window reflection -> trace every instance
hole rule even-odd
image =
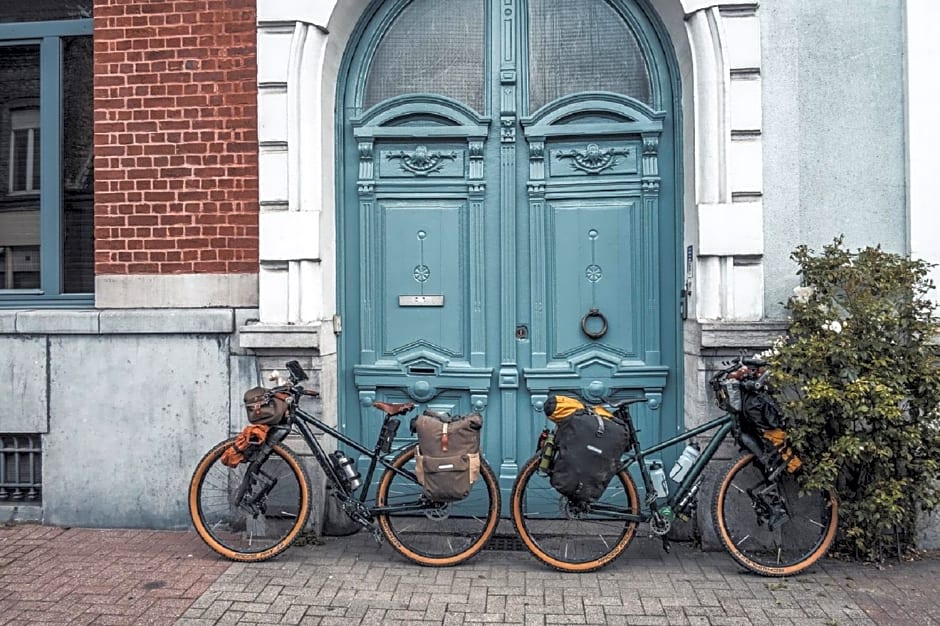
[[[92,293],[94,286],[93,185],[94,181],[93,162],[93,100],[92,77],[92,37],[87,37],[63,38],[63,139],[62,170],[64,234],[62,266],[63,293]]]
[[[19,22],[87,18],[92,17],[93,9],[93,0],[31,0],[27,1],[17,0],[0,0],[0,23],[7,22]]]
[[[36,44],[0,46],[0,289],[38,289],[40,285],[40,238],[39,165],[40,161],[39,48]]]

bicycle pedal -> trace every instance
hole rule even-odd
[[[373,538],[377,545],[381,546],[384,542],[384,537],[379,529],[373,528],[372,530]]]
[[[671,546],[669,541],[664,535],[662,538],[662,545],[663,549],[666,553],[670,553],[671,549]]]

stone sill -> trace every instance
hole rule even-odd
[[[229,308],[210,309],[107,309],[85,310],[22,310],[0,311],[0,334],[45,335],[74,334],[87,335],[136,334],[229,334],[235,331],[236,310]]]
[[[322,327],[322,323],[316,323],[299,325],[283,324],[266,324],[258,323],[239,327],[239,344],[240,348],[261,349],[319,349]]]
[[[730,322],[706,321],[700,322],[702,348],[738,348],[747,349],[766,348],[770,346],[775,338],[784,334],[789,324],[786,320],[768,320],[756,322]]]

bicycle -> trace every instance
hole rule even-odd
[[[803,493],[788,461],[756,428],[737,404],[722,395],[726,390],[752,392],[761,390],[769,373],[765,361],[739,358],[713,376],[710,382],[727,414],[642,450],[628,406],[647,399],[635,397],[612,405],[615,416],[628,430],[630,444],[616,473],[601,498],[593,502],[573,502],[553,489],[545,472],[539,470],[542,449],[522,467],[511,492],[511,517],[524,546],[541,562],[564,572],[589,572],[604,566],[622,554],[634,537],[639,523],[649,523],[652,534],[662,537],[664,549],[669,550],[667,535],[675,518],[688,520],[694,512],[703,471],[729,433],[743,452],[723,474],[712,503],[712,517],[723,547],[740,565],[753,572],[769,576],[790,576],[809,568],[829,550],[838,526],[838,503],[834,492],[819,490]],[[665,498],[658,498],[646,457],[710,431],[714,432],[673,493]],[[636,484],[629,470],[636,465],[646,493],[642,508]]]
[[[233,468],[223,464],[220,458],[234,443],[235,437],[218,443],[198,463],[189,487],[189,508],[194,527],[205,543],[219,554],[232,560],[254,562],[272,558],[288,548],[306,525],[311,511],[311,483],[306,468],[283,440],[292,432],[299,434],[324,474],[330,495],[338,498],[346,515],[372,532],[378,544],[384,538],[403,557],[424,566],[450,566],[463,562],[478,553],[494,533],[499,519],[500,497],[497,479],[491,468],[481,458],[479,475],[468,497],[456,502],[435,502],[426,498],[413,468],[417,442],[409,442],[393,451],[392,447],[400,422],[398,418],[414,410],[414,404],[372,403],[384,416],[378,438],[372,450],[352,439],[300,408],[300,398],[320,395],[300,385],[308,377],[296,360],[286,363],[290,381],[267,391],[287,401],[287,410],[283,422],[271,427],[263,443],[247,450],[245,461]],[[327,454],[314,432],[326,434],[370,459],[364,480],[350,466],[350,460]],[[367,498],[378,466],[384,467],[372,501]]]

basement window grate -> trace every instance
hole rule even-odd
[[[42,483],[41,472],[41,436],[37,434],[0,434],[0,504],[41,504]]]
[[[524,551],[525,547],[520,538],[515,536],[503,535],[493,535],[484,547],[484,550],[505,551]]]

